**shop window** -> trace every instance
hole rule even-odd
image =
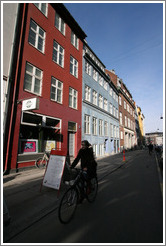
[[[77,127],[76,123],[72,122],[68,122],[68,131],[72,131],[76,132],[77,130],[77,128],[76,125]]]
[[[41,125],[42,123],[42,116],[36,115],[35,114],[23,113],[23,115],[22,122],[25,123],[29,123],[35,125]]]
[[[46,117],[46,126],[57,127],[61,126],[60,125],[60,120],[55,119]]]

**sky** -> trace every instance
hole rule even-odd
[[[136,105],[140,106],[145,118],[145,133],[150,132],[163,131],[163,120],[159,118],[163,115],[163,7],[162,3],[155,3],[151,2],[147,3],[110,3],[112,2],[105,3],[101,2],[91,3],[64,3],[65,6],[86,34],[88,44],[108,70],[114,69],[119,78],[121,78],[131,93],[136,104]]]

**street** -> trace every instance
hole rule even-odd
[[[98,171],[99,181],[99,188],[97,197],[95,202],[91,204],[86,200],[81,204],[77,206],[76,212],[74,217],[70,223],[66,225],[61,224],[58,219],[57,209],[40,220],[10,240],[9,243],[163,243],[163,203],[155,157],[153,152],[151,157],[147,150],[133,151],[127,153],[128,161],[122,166],[114,172],[109,172],[109,165],[107,166],[107,170],[101,179],[99,175],[103,172],[101,164]],[[110,157],[104,159],[107,164],[110,160]]]

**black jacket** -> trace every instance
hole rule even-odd
[[[73,162],[71,166],[73,168],[77,165],[80,159],[81,159],[81,168],[84,169],[82,168],[92,169],[96,169],[97,165],[97,164],[94,157],[93,153],[93,149],[91,146],[90,148],[82,149],[80,149],[76,158]]]

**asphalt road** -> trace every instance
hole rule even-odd
[[[91,204],[85,200],[82,205],[78,205],[75,216],[69,224],[65,225],[61,224],[58,219],[57,211],[50,214],[14,238],[8,243],[163,243],[163,203],[156,163],[154,155],[149,156],[148,152],[143,150],[138,152],[136,151],[130,153],[130,157],[127,163],[115,172],[109,174],[99,181],[99,188],[98,195],[95,202]]]

